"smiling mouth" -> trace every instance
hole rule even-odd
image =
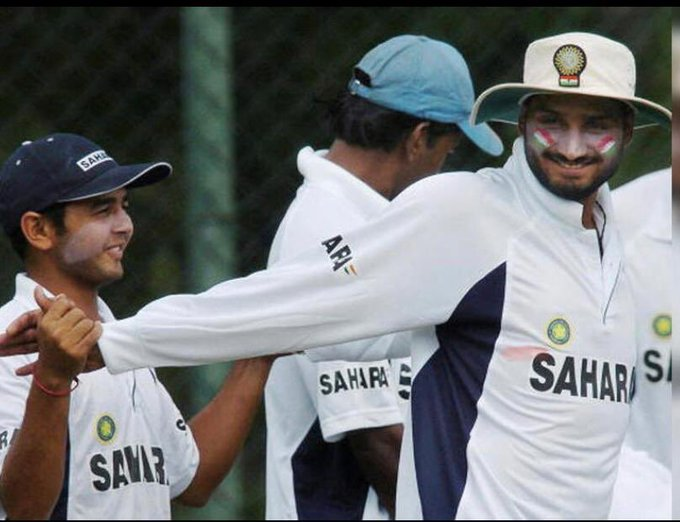
[[[125,245],[115,245],[117,246],[113,246],[106,248],[106,252],[110,253],[112,256],[119,259],[122,258],[125,250]]]
[[[599,163],[597,159],[590,158],[586,159],[580,159],[577,161],[571,161],[567,160],[551,155],[545,155],[546,159],[564,169],[568,170],[577,171],[596,164]]]

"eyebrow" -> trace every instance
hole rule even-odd
[[[616,119],[620,116],[607,113],[603,114],[588,116],[588,119],[593,119],[597,120],[602,119]]]
[[[619,116],[606,111],[602,111],[604,112],[588,115],[586,117],[588,120],[594,120],[617,119]],[[548,108],[537,107],[533,110],[537,113],[548,113],[546,114],[561,116],[561,111]]]
[[[117,202],[117,198],[113,196],[100,196],[93,198],[89,206],[94,207],[107,204],[112,204]],[[128,202],[128,196],[127,194],[122,198],[123,203]]]

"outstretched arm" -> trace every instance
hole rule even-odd
[[[221,283],[200,294],[169,296],[152,302],[130,318],[105,324],[99,345],[106,367],[114,374],[134,368],[195,365],[277,353],[290,353],[310,348],[347,342],[441,323],[448,318],[471,284],[502,260],[503,250],[482,249],[485,257],[465,255],[467,251],[477,252],[476,244],[484,238],[469,223],[470,209],[476,209],[487,185],[474,176],[461,174],[454,176],[435,176],[418,182],[402,193],[378,219],[358,229],[323,242],[299,256],[247,277]],[[452,267],[456,267],[456,279],[450,277]]]
[[[182,503],[192,506],[202,506],[207,502],[211,494],[229,472],[248,435],[262,398],[264,388],[273,360],[272,356],[235,361],[221,389],[212,401],[195,416],[189,423],[199,450],[200,462],[195,477],[186,490],[177,499]]]
[[[450,178],[467,181],[453,190],[442,190],[441,184],[423,180],[403,192],[380,217],[360,228],[319,243],[312,249],[249,276],[221,283],[198,295],[173,295],[152,302],[130,318],[106,324],[99,345],[108,369],[113,373],[150,365],[155,367],[194,365],[276,353],[288,353],[437,324],[446,320],[469,287],[496,259],[483,260],[461,255],[460,248],[470,250],[479,239],[467,220],[458,216],[479,196],[467,190],[472,178],[457,175]],[[451,282],[451,266],[456,266],[457,278]]]

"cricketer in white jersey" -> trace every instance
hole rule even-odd
[[[267,482],[266,519],[387,520],[389,515],[365,477],[345,436],[349,431],[401,424],[410,392],[410,358],[366,362],[333,361],[313,363],[303,354],[280,358],[274,364],[267,384],[265,396],[267,424]],[[317,245],[335,231],[360,225],[386,208],[390,202],[367,184],[342,168],[324,158],[325,151],[315,152],[307,146],[298,153],[298,168],[304,179],[276,234],[269,257],[270,266]],[[363,351],[375,344],[382,344],[386,349],[394,343],[395,334],[354,343],[351,349]]]
[[[625,246],[625,268],[635,299],[638,345],[636,390],[631,405],[631,420],[621,456],[610,519],[671,519],[671,460],[672,456],[671,415],[671,279],[672,233],[671,171],[666,169],[639,178],[614,191],[612,197],[615,212]]]
[[[170,500],[183,492],[193,479],[199,460],[199,453],[190,429],[152,369],[143,369],[117,375],[101,370],[80,376],[81,383],[71,395],[64,486],[51,518],[82,520],[171,519]],[[31,383],[31,377],[17,377],[13,370],[37,359],[34,355],[0,358],[0,470],[8,452],[13,436],[20,430]],[[22,273],[16,277],[16,295],[0,309],[0,330],[22,313],[36,308],[33,292],[36,284]],[[110,310],[100,298],[99,312],[104,320],[114,320]],[[0,518],[6,518],[6,513],[0,504]]]
[[[645,451],[670,470],[672,451],[671,428],[671,341],[672,327],[671,310],[672,229],[671,173],[669,168],[658,172],[643,176],[614,191],[612,195],[614,209],[625,246],[625,269],[633,291],[637,311],[638,341],[637,384],[635,397],[632,403],[631,423],[626,443],[635,449]]]
[[[596,230],[582,228],[582,204],[556,197],[541,186],[526,163],[522,140],[518,138],[506,166],[472,173],[440,174],[415,183],[396,198],[382,215],[361,229],[338,236],[334,249],[319,244],[315,250],[251,276],[222,283],[199,295],[169,296],[145,306],[136,316],[104,326],[100,347],[110,370],[116,372],[142,365],[186,365],[271,352],[287,352],[437,324],[413,335],[411,421],[405,428],[397,494],[397,513],[400,518],[605,518],[608,513],[619,452],[629,419],[629,404],[635,361],[634,309],[628,283],[621,273],[621,246],[611,212],[608,186],[599,188],[597,222],[602,231],[603,256],[601,260]],[[343,249],[356,271],[333,270],[334,253]]]

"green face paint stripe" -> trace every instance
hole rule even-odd
[[[596,145],[596,146],[601,155],[611,155],[617,148],[617,142],[613,137],[608,135],[602,138]]]
[[[544,148],[554,145],[555,141],[553,137],[549,132],[544,129],[537,129],[533,134],[534,140]]]

